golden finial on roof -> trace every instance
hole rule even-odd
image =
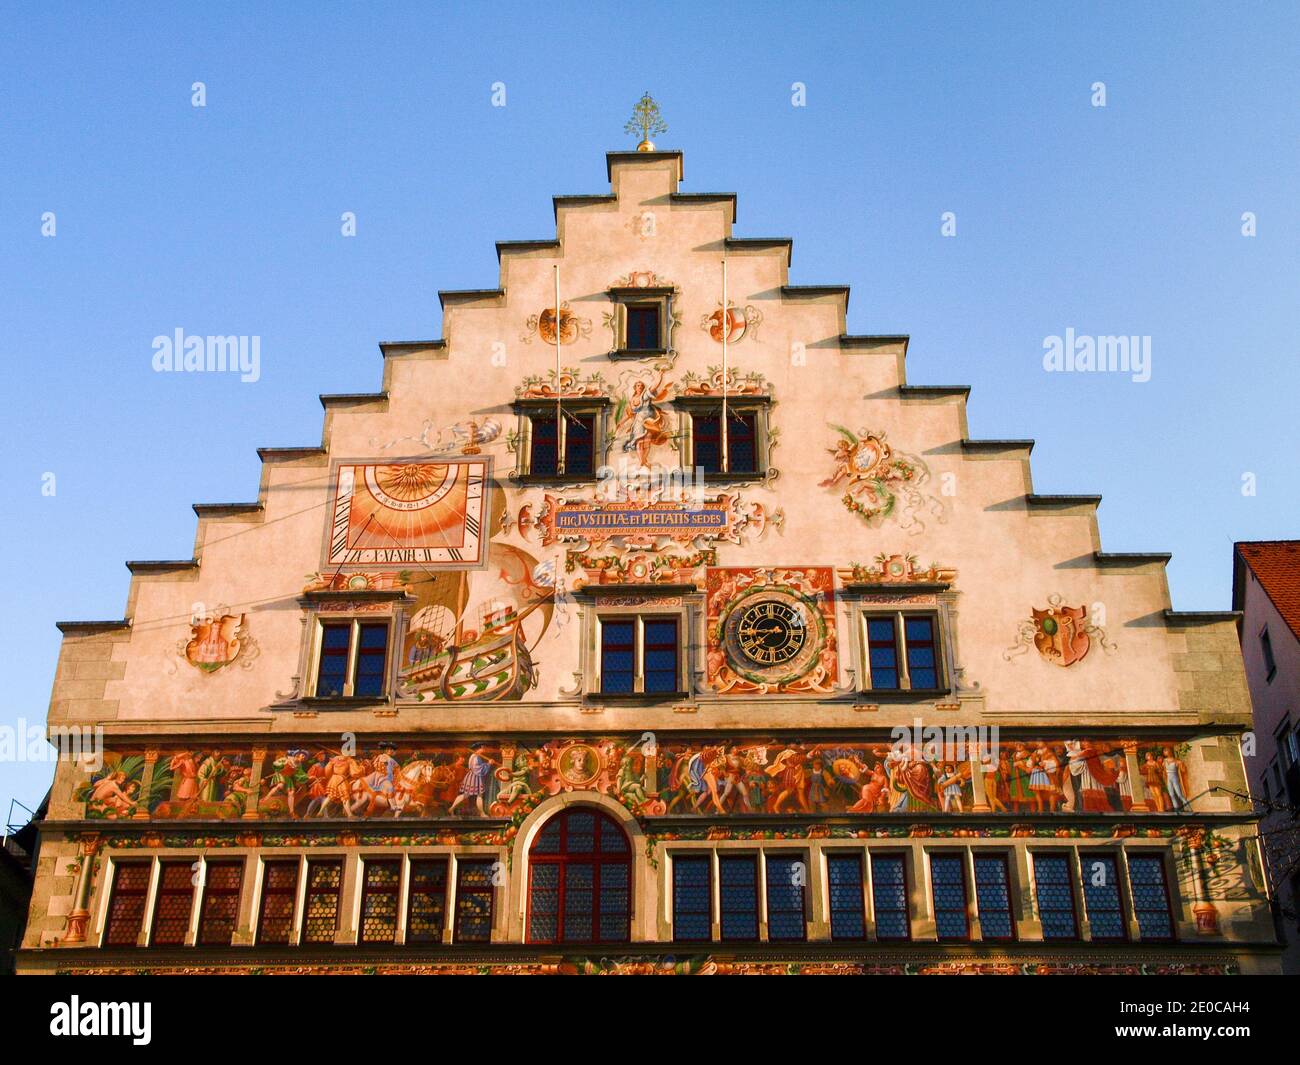
[[[668,127],[662,119],[659,106],[647,91],[635,106],[631,117],[625,126],[625,132],[632,134],[639,134],[643,137],[636,150],[644,152],[655,151],[655,146],[649,136],[668,132]]]

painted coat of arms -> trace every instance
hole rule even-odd
[[[1033,641],[1036,648],[1045,659],[1058,665],[1066,667],[1084,658],[1088,652],[1091,642],[1086,627],[1087,607],[1075,607],[1059,606],[1045,610],[1031,609],[1035,630]]]
[[[189,664],[206,673],[212,673],[233,662],[238,658],[248,639],[245,623],[246,614],[217,613],[191,619],[191,637],[182,641],[179,649],[182,656]]]
[[[1082,605],[1075,607],[1067,606],[1062,595],[1054,593],[1047,597],[1048,607],[1044,609],[1031,608],[1029,617],[1019,623],[1016,641],[1003,651],[1003,658],[1008,661],[1027,652],[1032,645],[1047,662],[1063,667],[1068,667],[1083,660],[1095,643],[1106,653],[1113,653],[1117,646],[1107,637],[1106,630],[1089,618],[1087,606]]]

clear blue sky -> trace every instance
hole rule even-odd
[[[316,445],[321,433],[320,392],[375,391],[382,369],[375,341],[440,336],[437,289],[496,286],[495,240],[552,237],[551,194],[607,192],[603,152],[634,146],[621,127],[642,90],[656,94],[671,129],[658,144],[685,151],[685,190],[739,193],[738,235],[794,237],[793,283],[851,283],[850,331],[909,334],[912,383],[970,384],[973,437],[1033,437],[1037,491],[1102,493],[1101,530],[1107,550],[1170,550],[1174,606],[1185,610],[1229,607],[1231,541],[1300,535],[1296,396],[1300,382],[1300,7],[1294,4],[703,5],[491,4],[459,10],[428,5],[0,5],[0,360],[5,378],[2,549],[8,572],[3,638],[9,679],[0,698],[0,723],[44,720],[60,636],[55,620],[121,618],[129,580],[123,560],[189,558],[196,521],[190,503],[254,500],[259,480],[258,446]],[[190,333],[262,336],[261,381],[152,372],[152,338],[180,327]],[[1079,333],[1152,336],[1153,379],[1042,372],[1043,338],[1073,328]],[[41,799],[51,767],[0,764],[0,801]],[[341,212],[357,212],[358,237],[339,236]],[[942,212],[957,213],[957,237],[940,237]],[[190,106],[192,82],[207,83],[207,107]],[[489,106],[492,82],[506,83],[507,107]],[[807,84],[807,107],[791,107],[792,82]],[[1107,107],[1089,105],[1093,82],[1106,83]],[[56,212],[57,237],[41,237],[41,215]],[[1257,214],[1258,236],[1240,235],[1244,211]],[[1242,497],[1244,472],[1257,475],[1258,495]],[[57,495],[42,496],[43,473],[57,474]]]

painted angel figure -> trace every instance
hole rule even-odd
[[[627,401],[627,405],[615,429],[616,437],[627,430],[629,435],[622,448],[623,452],[635,452],[640,466],[648,466],[651,447],[667,443],[670,437],[667,427],[666,414],[657,404],[667,399],[670,393],[670,387],[664,380],[666,371],[661,369],[654,383],[649,385],[643,380],[635,381]]]

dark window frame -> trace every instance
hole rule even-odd
[[[1107,851],[1080,852],[1079,858],[1081,871],[1084,910],[1089,924],[1089,939],[1096,942],[1119,943],[1129,941],[1128,921],[1121,881],[1119,854]],[[1092,864],[1099,862],[1106,864],[1113,882],[1114,898],[1114,907],[1096,907],[1091,893],[1096,890],[1092,884]],[[1120,930],[1117,935],[1098,934],[1094,914],[1101,916],[1112,916],[1116,919]]]
[[[618,287],[610,289],[608,293],[614,305],[615,346],[610,353],[610,359],[641,359],[667,354],[673,328],[672,301],[676,294],[675,288],[662,287]],[[631,346],[631,310],[653,308],[657,315],[656,336],[658,347]]]
[[[866,887],[862,854],[855,852],[842,852],[830,851],[826,853],[827,909],[831,941],[861,942],[866,940],[867,923],[866,908]],[[845,885],[837,885],[835,867],[846,867],[851,865],[854,871],[846,883],[855,887],[855,891],[850,891],[850,899],[856,899],[856,907],[838,905],[836,889]],[[856,934],[836,933],[837,919],[855,921],[859,930]]]
[[[362,858],[360,902],[358,912],[358,944],[378,945],[395,943],[400,923],[401,914],[400,901],[403,871],[401,857]],[[367,917],[386,924],[389,919],[386,914],[368,914],[368,906],[376,900],[391,899],[391,932],[386,935],[378,935],[367,931]],[[390,882],[377,880],[372,882],[372,872],[395,870],[397,876]]]
[[[913,937],[911,906],[911,875],[908,868],[907,853],[894,851],[870,853],[872,914],[874,936],[877,941],[900,942],[911,941]],[[891,916],[901,913],[904,921],[904,933],[900,935],[882,935],[880,931],[880,910],[878,891],[880,880],[877,875],[877,862],[897,862],[902,874],[902,906],[896,909],[891,908],[884,911]]]
[[[721,416],[723,403],[721,395],[681,396],[673,401],[673,406],[690,419],[690,466],[700,469],[707,481],[760,481],[768,477],[769,416],[771,401],[769,396],[739,393],[727,396],[728,431],[726,472],[722,468]],[[708,444],[709,454],[701,456],[701,440]]]
[[[795,885],[798,893],[798,905],[773,907],[772,875],[774,863],[789,863],[791,867],[798,865],[803,865],[806,879],[808,862],[804,855],[795,853],[765,852],[763,856],[764,860],[766,913],[769,942],[807,942],[808,904],[808,886],[806,881],[801,885]],[[798,914],[799,931],[797,935],[774,934],[774,914],[779,916]]]
[[[970,890],[966,867],[966,856],[964,851],[937,851],[929,853],[931,895],[937,942],[969,942],[972,937],[970,911]],[[943,863],[940,867],[946,869],[950,864],[957,869],[961,900],[960,909],[950,906],[939,907],[939,889],[954,886],[936,881],[936,863]],[[940,915],[960,915],[963,931],[958,935],[944,934],[941,930]]]
[[[496,902],[497,888],[492,882],[491,871],[500,860],[492,856],[467,856],[457,860],[453,940],[457,943],[490,943],[496,916]],[[486,934],[469,934],[466,927],[468,921],[481,919],[482,915],[471,911],[470,901],[483,898],[487,898]],[[484,868],[488,870],[486,886],[477,882],[467,883],[467,872],[480,870]]]
[[[341,924],[343,887],[346,874],[346,865],[342,857],[308,858],[299,937],[300,944],[333,944]],[[328,937],[323,934],[313,934],[308,926],[312,916],[313,898],[327,899],[332,898],[334,902],[333,924]],[[320,889],[313,886],[313,872],[318,869],[328,869],[338,867],[339,874],[337,884]]]
[[[442,943],[447,928],[448,904],[447,896],[450,877],[450,861],[447,855],[420,855],[411,857],[409,865],[406,913],[406,940],[407,944],[420,943]],[[412,932],[417,902],[422,899],[437,900],[439,904],[431,905],[437,916],[436,929],[426,932]],[[418,866],[432,870],[439,870],[441,876],[433,878],[432,885],[427,887],[419,878]]]
[[[110,891],[101,946],[114,949],[128,949],[138,947],[148,914],[153,876],[153,860],[139,860],[113,861],[112,887]],[[119,911],[119,902],[133,899],[141,899],[138,916],[132,919],[135,927],[129,942],[114,942],[114,933],[123,916]],[[143,883],[139,886],[125,886],[122,882],[123,871],[132,874],[143,873]]]
[[[558,823],[558,847],[552,851],[539,849],[540,831],[529,851],[527,917],[525,941],[530,944],[581,945],[630,944],[633,907],[633,875],[632,844],[625,831],[612,816],[594,807],[574,806],[555,813],[542,828],[542,832]],[[534,887],[538,869],[554,867],[558,870],[554,891],[556,896],[555,933],[553,938],[538,938],[534,921],[534,894],[545,889]],[[618,916],[618,911],[604,909],[602,893],[606,870],[615,867],[624,870],[622,878],[626,886],[626,906],[619,935],[605,936],[601,920],[607,916]],[[591,866],[590,909],[584,911],[570,911],[567,906],[568,869],[577,866]],[[593,818],[591,850],[570,849],[570,825],[576,815]],[[565,923],[571,913],[590,922],[590,938],[568,938]],[[605,851],[605,827],[614,830],[622,846]]]
[[[512,406],[520,418],[521,438],[517,453],[517,470],[513,479],[521,484],[592,483],[597,481],[606,446],[606,411],[611,401],[604,397],[583,397],[555,400],[532,399],[516,401]],[[544,463],[536,453],[539,426],[546,427],[544,439],[549,452]],[[558,467],[560,424],[564,427],[565,471],[560,473]],[[582,449],[580,463],[577,441],[584,433],[589,434],[589,444]],[[583,432],[575,431],[571,439],[570,429],[580,426]]]
[[[287,945],[292,942],[298,910],[298,894],[303,871],[300,859],[273,859],[264,861],[262,871],[261,896],[259,900],[256,939],[258,945]],[[275,871],[292,868],[293,874],[291,885],[286,886],[271,883],[273,867]],[[268,913],[270,899],[290,899],[287,917],[277,913]],[[267,938],[267,921],[286,922],[284,937]]]
[[[313,677],[312,698],[324,700],[351,699],[386,701],[391,695],[390,675],[393,659],[393,640],[397,626],[392,616],[360,615],[347,616],[317,616],[316,659]],[[363,658],[372,661],[380,655],[379,690],[357,692]],[[342,660],[344,669],[341,691],[321,691],[327,654],[331,662]],[[348,633],[345,647],[326,648],[327,634],[344,630]],[[381,648],[365,646],[366,632],[383,628],[384,634]],[[366,676],[375,675],[372,669]]]
[[[711,852],[676,854],[672,856],[673,872],[672,892],[673,916],[673,942],[708,942],[712,941],[713,917],[713,865]],[[682,934],[681,929],[683,922],[679,920],[679,914],[683,913],[680,905],[678,876],[680,868],[694,869],[698,867],[704,868],[705,905],[703,909],[686,910],[684,915],[689,918],[704,918],[704,934],[699,936],[689,936]]]
[[[1017,938],[1017,931],[1013,900],[1013,883],[1009,858],[1005,853],[977,853],[973,855],[976,915],[980,923],[980,937],[982,941],[997,942],[1014,942]],[[980,867],[982,863],[997,863],[1002,869],[1002,885],[1006,898],[1005,907],[991,905],[986,906],[981,891]],[[1010,933],[1004,936],[990,935],[985,924],[985,913],[995,913],[1005,916]]]
[[[862,691],[878,694],[939,693],[950,691],[952,682],[947,665],[947,615],[941,606],[915,608],[903,603],[893,605],[875,604],[861,608],[859,614],[861,618],[859,634],[864,669],[860,670]],[[933,671],[936,687],[923,687],[916,684],[912,675],[912,658],[913,646],[931,651],[933,665],[919,668]],[[892,655],[895,685],[882,687],[877,684],[872,661],[872,650],[889,648]],[[908,621],[924,620],[929,624],[930,639],[912,643],[907,634]],[[890,621],[892,639],[873,638],[871,631],[872,622]]]
[[[1078,890],[1076,884],[1076,873],[1069,855],[1047,851],[1035,851],[1030,854],[1033,871],[1035,905],[1044,941],[1065,942],[1079,942],[1081,934],[1078,903]],[[1039,870],[1040,862],[1062,862],[1065,870],[1064,884],[1069,896],[1070,904],[1068,910],[1054,906],[1050,911],[1045,911],[1042,904],[1042,890],[1044,882]],[[1071,935],[1049,935],[1047,923],[1044,919],[1044,912],[1069,914],[1071,927]],[[1048,886],[1060,886],[1054,884]]]
[[[1272,646],[1271,635],[1266,624],[1260,631],[1259,636],[1261,651],[1266,671],[1265,682],[1270,684],[1277,672],[1275,656]]]
[[[649,701],[688,697],[684,675],[687,651],[685,638],[686,624],[681,612],[658,611],[648,607],[633,611],[596,611],[597,631],[596,648],[597,666],[596,685],[591,694],[600,698],[629,699]],[[607,688],[606,655],[607,650],[606,631],[610,626],[621,626],[631,624],[631,688],[623,691]],[[648,688],[646,664],[650,650],[664,651],[668,644],[660,643],[651,644],[647,637],[648,627],[657,623],[672,623],[674,633],[673,684],[671,688]],[[623,652],[627,644],[618,644],[612,649]],[[667,673],[666,669],[656,669],[648,672]],[[619,675],[625,674],[626,670],[616,670]]]
[[[198,858],[187,860],[182,858],[161,861],[156,889],[154,893],[152,918],[150,923],[149,946],[183,946],[194,915],[196,888],[194,882],[194,867]],[[163,913],[165,899],[180,899],[186,897],[190,902],[179,937],[175,937],[168,929],[167,938],[160,940],[159,935],[161,926],[166,923],[169,928],[175,925],[176,918]],[[167,885],[169,871],[181,871],[184,875],[184,886]]]
[[[1127,859],[1130,887],[1130,902],[1138,928],[1138,941],[1145,943],[1169,943],[1177,940],[1177,922],[1174,911],[1169,877],[1164,855],[1160,853],[1128,853]],[[1164,906],[1161,912],[1148,907],[1138,907],[1138,895],[1133,884],[1133,867],[1135,862],[1140,865],[1150,862],[1159,872],[1158,884],[1161,890]],[[1148,935],[1143,928],[1142,914],[1162,912],[1169,929],[1169,935]]]
[[[759,941],[760,931],[761,901],[759,894],[759,854],[753,852],[737,854],[723,852],[718,855],[719,903],[719,935],[722,942],[752,943]],[[745,886],[740,884],[728,884],[727,870],[738,868],[745,864],[752,873],[753,899],[753,909],[729,906],[729,888],[739,888]],[[728,920],[737,918],[746,919],[752,916],[753,935],[727,934]]]
[[[240,905],[244,883],[245,862],[241,859],[205,862],[203,888],[199,903],[199,919],[196,940],[198,946],[230,946],[239,925]],[[235,869],[237,874],[234,886],[213,887],[213,870]],[[234,899],[232,914],[227,917],[217,915],[212,912],[219,904],[218,900],[227,900]],[[218,921],[229,924],[229,932],[223,937],[213,930]]]

